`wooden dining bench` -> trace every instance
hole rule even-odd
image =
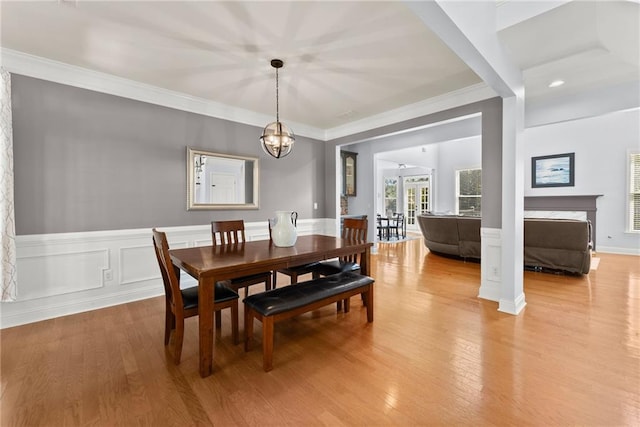
[[[351,272],[342,273],[315,279],[257,294],[252,295],[244,299],[245,323],[244,327],[245,339],[245,352],[250,350],[253,333],[253,320],[258,318],[262,323],[263,367],[265,371],[270,371],[273,366],[273,356],[274,324],[279,321],[293,317],[303,313],[311,311],[338,301],[344,300],[344,309],[345,313],[350,310],[349,297],[362,293],[367,312],[367,322],[373,322],[373,279],[367,276]]]

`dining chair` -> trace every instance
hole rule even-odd
[[[323,276],[327,276],[347,271],[360,273],[361,269],[360,265],[359,254],[353,254],[347,256],[341,257],[337,259],[320,262],[318,266],[314,268],[313,275],[314,279]],[[345,218],[343,224],[341,238],[356,242],[367,242],[368,219],[364,218],[360,219],[354,218]],[[342,301],[337,301],[337,310],[342,310]],[[345,299],[344,303],[347,310],[349,306],[349,301]]]
[[[360,272],[359,255],[355,254],[328,261],[323,261],[313,270],[314,278],[335,274],[346,271]],[[357,242],[367,242],[367,233],[368,219],[345,218],[343,225],[341,238]]]
[[[394,230],[395,236],[399,241],[401,235],[402,238],[406,238],[406,219],[404,213],[397,213],[397,212],[393,214],[393,218],[389,226],[390,230]]]
[[[389,240],[390,228],[389,218],[384,218],[379,214],[377,214],[377,219],[376,217],[377,222],[378,240],[380,241],[385,240]]]
[[[281,273],[290,277],[290,283],[295,285],[298,281],[298,277],[302,275],[312,273],[319,264],[319,262],[314,262],[308,264],[280,269],[273,272],[272,287],[274,290],[277,286],[277,273]],[[268,221],[269,235],[270,241],[272,241],[272,229],[276,223],[276,219],[271,217]],[[297,213],[294,212],[291,217],[291,219],[295,226],[297,226]]]
[[[174,345],[173,358],[176,365],[180,363],[184,334],[184,319],[198,315],[198,286],[182,289],[180,287],[180,270],[172,264],[169,253],[169,248],[166,234],[153,228],[153,241],[156,257],[159,264],[165,290],[166,311],[165,316],[165,333],[164,340],[165,346],[169,345],[171,332],[174,331]],[[232,337],[234,344],[238,344],[238,294],[234,291],[225,286],[224,282],[217,282],[215,286],[214,294],[215,296],[213,308],[216,320],[216,328],[221,328],[221,309],[231,308]]]
[[[245,243],[245,229],[243,220],[230,220],[226,221],[211,221],[212,239],[213,246],[221,245],[225,246],[240,245]],[[237,291],[241,288],[245,288],[245,297],[249,295],[249,287],[256,284],[265,283],[265,291],[270,290],[272,285],[272,274],[268,270],[267,272],[254,274],[232,279],[229,281],[231,288]]]

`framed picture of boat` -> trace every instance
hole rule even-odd
[[[531,170],[531,178],[532,188],[555,187],[559,187],[574,186],[575,164],[575,153],[566,153],[544,156],[532,157]]]

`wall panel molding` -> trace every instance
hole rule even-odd
[[[56,248],[48,248],[40,254],[24,254],[17,250],[17,267],[19,275],[19,281],[18,298],[27,300],[66,294],[100,288],[104,286],[103,272],[109,268],[109,250],[105,248],[98,249],[67,251],[56,251]]]

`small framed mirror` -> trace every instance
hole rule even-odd
[[[187,147],[187,184],[188,210],[244,209],[259,209],[259,204],[259,158],[253,157],[223,154],[200,150]]]

